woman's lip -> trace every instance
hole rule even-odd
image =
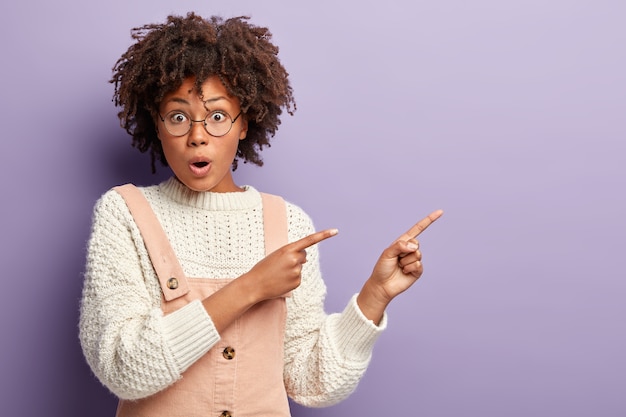
[[[189,166],[190,171],[196,176],[203,176],[207,174],[210,170],[212,165],[210,161],[203,159],[199,159],[190,161]]]

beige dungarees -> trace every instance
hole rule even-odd
[[[116,417],[199,417],[290,416],[289,407],[283,380],[283,349],[286,308],[285,297],[256,304],[220,334],[221,339],[214,347],[184,372],[182,378],[166,389],[149,397],[135,401],[123,400],[119,402]],[[231,279],[186,278],[161,226],[142,193],[134,186],[127,184],[116,189],[124,198],[140,230],[162,288],[162,311],[167,314],[180,308],[195,299],[204,299],[228,283]],[[279,197],[262,193],[266,255],[287,243],[287,223],[285,202]]]

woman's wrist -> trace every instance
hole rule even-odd
[[[247,309],[253,306],[264,299],[261,293],[261,286],[257,283],[260,282],[251,275],[251,271],[242,275],[236,279],[231,282],[232,285],[237,287],[236,291],[241,300],[247,305]]]
[[[207,312],[213,321],[215,327],[220,333],[235,320],[245,313],[246,311],[257,303],[257,291],[252,281],[246,274],[231,282],[202,301]]]
[[[385,310],[391,300],[386,295],[382,288],[370,280],[367,280],[357,298],[357,305],[366,318],[373,321],[377,326],[382,319]]]

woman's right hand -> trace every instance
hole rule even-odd
[[[338,233],[337,229],[329,229],[314,233],[299,240],[283,246],[270,254],[260,261],[247,273],[241,277],[248,281],[250,285],[250,289],[254,292],[257,302],[282,296],[293,290],[299,286],[301,282],[302,265],[307,262],[306,255],[306,249],[326,239],[336,235]]]
[[[306,254],[305,249],[337,234],[337,229],[330,229],[314,233],[297,241],[286,245],[278,249],[260,261],[247,273],[234,280],[202,301],[204,307],[211,318],[216,329],[220,333],[235,320],[256,304],[262,301],[279,297],[285,295],[300,285],[302,266],[306,261]]]

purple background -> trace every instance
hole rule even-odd
[[[389,308],[389,327],[376,346],[372,364],[356,392],[342,404],[320,411],[294,406],[293,416],[388,415],[447,416],[626,416],[626,317],[624,259],[626,224],[626,120],[626,4],[620,0],[556,0],[326,1],[122,1],[92,2],[65,0],[55,2],[4,2],[0,16],[2,92],[0,96],[1,165],[7,190],[0,206],[3,296],[0,306],[2,332],[0,405],[5,416],[114,416],[115,399],[94,379],[84,361],[77,339],[78,307],[91,210],[98,196],[112,186],[123,182],[154,183],[168,176],[166,169],[150,176],[148,157],[133,150],[118,123],[108,80],[115,60],[130,44],[130,27],[163,20],[169,12],[235,15],[250,14],[256,24],[270,26],[292,80],[298,105],[295,117],[286,117],[262,168],[245,166],[236,173],[237,182],[282,195],[305,208],[320,228],[339,227],[340,235],[321,245],[323,268],[329,291],[327,311],[338,311],[365,280],[382,248],[429,211],[442,207],[447,214],[421,237],[426,269],[423,278]]]

